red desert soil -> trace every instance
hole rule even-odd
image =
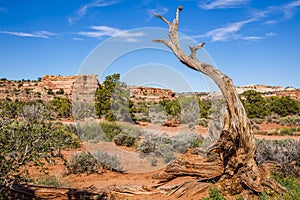
[[[153,167],[146,158],[140,158],[139,154],[133,148],[121,147],[117,146],[112,143],[102,142],[97,143],[83,143],[82,148],[71,150],[63,150],[62,152],[66,159],[70,160],[71,156],[76,153],[87,150],[93,152],[100,149],[110,153],[116,154],[119,158],[123,166],[124,173],[114,172],[106,170],[99,171],[99,174],[90,174],[66,175],[67,170],[66,169],[61,162],[57,162],[55,165],[49,166],[49,174],[61,177],[62,182],[69,182],[72,188],[83,189],[88,188],[92,188],[93,192],[98,192],[100,193],[112,187],[121,187],[125,188],[128,186],[138,188],[136,189],[154,186],[158,182],[151,178],[153,175],[158,173],[163,168],[164,164],[158,162],[158,166]],[[163,127],[151,124],[146,126],[142,126],[143,129],[154,134],[158,134],[175,135],[181,133],[186,133],[197,132],[204,136],[207,134],[207,128],[199,127],[194,130],[189,130],[186,126],[182,125],[179,127]],[[148,195],[144,194],[138,195],[131,195],[129,190],[129,192],[125,199],[172,199],[174,198],[161,194],[156,194]],[[275,136],[255,135],[256,138],[276,140],[279,139],[296,138],[300,139],[300,136]],[[260,131],[270,131],[276,128],[282,128],[282,126],[275,124],[259,124]],[[191,179],[187,177],[181,177],[183,178],[178,178],[170,182],[166,187],[171,187],[183,182],[183,179]],[[30,175],[33,177],[37,177],[42,176],[37,169],[30,169]],[[192,198],[198,199],[207,196],[208,194],[207,190],[197,196]],[[191,199],[189,198],[180,198],[183,199]]]

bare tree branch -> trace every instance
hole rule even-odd
[[[191,47],[190,45],[189,47],[191,51],[191,55],[189,57],[193,59],[197,58],[196,57],[196,51],[204,46],[206,44],[203,42],[201,43],[197,46]]]
[[[170,47],[170,41],[163,39],[154,39],[153,42],[160,43],[162,43],[169,47]]]
[[[157,14],[158,13],[153,12],[153,15],[157,17],[158,18],[159,18],[167,24],[168,24],[169,27],[172,26],[172,23],[167,20],[161,15]]]

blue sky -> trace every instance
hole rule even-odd
[[[262,84],[300,87],[300,0],[276,0],[271,1],[251,0],[167,0],[163,1],[149,0],[66,0],[61,1],[45,0],[0,0],[0,77],[5,77],[9,79],[36,79],[47,74],[62,75],[72,75],[82,72],[82,67],[93,50],[109,38],[118,36],[122,38],[122,43],[130,45],[141,42],[141,38],[145,34],[141,28],[148,27],[167,28],[166,24],[152,15],[153,11],[160,14],[172,21],[177,6],[182,4],[183,8],[180,18],[179,31],[184,34],[199,42],[206,42],[205,48],[218,68],[231,77],[236,85]],[[172,54],[165,51],[147,49],[136,53],[131,52],[116,59],[107,66],[98,66],[102,68],[109,68],[107,72],[121,73],[125,81],[126,77],[133,77],[138,81],[131,84],[151,84],[169,87],[168,83],[160,83],[159,78],[151,83],[150,79],[143,83],[138,82],[145,79],[142,68],[146,66],[145,73],[151,78],[150,73],[146,69],[153,67],[153,77],[163,76],[167,79],[173,79],[166,70],[159,71],[158,65],[185,75],[185,79],[189,79],[194,90],[203,90],[203,81],[197,82],[200,75],[183,67]],[[105,49],[102,55],[96,55],[99,60],[103,59],[107,52],[115,52],[118,46]],[[135,76],[129,72],[137,68]],[[130,31],[138,28],[140,31]],[[179,87],[174,90],[184,90]],[[179,80],[175,83],[180,86]],[[156,36],[153,32],[151,36]],[[155,63],[152,67],[151,63]]]

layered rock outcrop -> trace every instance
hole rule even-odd
[[[148,102],[158,102],[165,99],[167,100],[171,100],[175,99],[175,92],[169,89],[164,89],[149,87],[129,87],[131,100],[132,99],[135,103],[137,101],[144,100]]]
[[[13,101],[17,100],[22,101],[31,101],[35,100],[50,101],[56,96],[65,97],[73,101],[89,102],[93,102],[94,100],[96,90],[100,87],[99,81],[97,75],[87,75],[65,76],[46,75],[38,81],[22,80],[12,81],[14,80],[7,80],[3,77],[0,81],[0,99],[9,99]],[[144,100],[150,102],[158,102],[165,99],[168,100],[172,100],[176,98],[176,93],[169,89],[163,89],[150,87],[128,86],[132,102],[136,102]],[[261,93],[263,97],[276,96],[280,97],[289,96],[300,101],[300,89],[298,89],[291,87],[284,88],[280,86],[252,85],[247,86],[240,86],[236,88],[239,94],[240,94],[248,90],[254,90]],[[211,99],[211,93],[201,92],[195,93],[191,92],[178,94],[187,96],[192,95],[196,95],[203,99]]]
[[[95,92],[99,87],[98,75],[88,75],[66,76],[62,76],[46,75],[38,81],[21,80],[15,81],[3,79],[0,82],[0,99],[9,99],[13,101],[19,100],[20,101],[32,101],[37,100],[48,101],[52,100],[55,96],[64,97],[70,99],[75,95],[76,98],[81,98],[85,101],[94,101]]]
[[[280,97],[288,96],[292,98],[300,101],[300,89],[297,89],[293,87],[289,87],[285,88],[280,86],[275,86],[257,85],[251,85],[247,86],[240,86],[236,88],[238,93],[240,94],[248,90],[254,90],[261,93],[263,97],[277,96]]]

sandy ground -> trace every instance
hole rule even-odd
[[[55,165],[49,166],[49,174],[60,177],[63,182],[70,182],[71,187],[83,189],[84,188],[94,188],[95,191],[102,191],[105,189],[116,186],[121,186],[132,185],[139,187],[155,185],[155,180],[152,179],[152,176],[160,171],[166,164],[158,163],[158,166],[151,166],[149,159],[140,157],[139,153],[132,148],[116,146],[115,144],[107,142],[100,142],[96,143],[83,143],[83,147],[75,150],[63,150],[62,152],[66,159],[69,160],[73,154],[87,150],[93,152],[100,150],[106,151],[108,153],[117,155],[123,167],[124,173],[112,172],[107,170],[101,171],[96,174],[90,174],[66,175],[67,170],[59,161]],[[207,134],[207,128],[203,127],[198,127],[191,131],[187,126],[183,125],[176,127],[165,127],[152,124],[147,125],[141,126],[142,129],[155,135],[165,134],[166,135],[173,136],[177,134],[188,133],[194,133],[196,132],[204,136]],[[300,136],[275,136],[255,135],[255,137],[260,139],[281,140],[291,138],[300,139]],[[164,199],[167,197],[160,194],[147,196],[128,196],[128,199]],[[271,131],[276,128],[282,128],[282,126],[275,124],[259,124],[260,131]],[[30,172],[31,176],[37,177],[42,175],[36,170],[32,169]],[[202,194],[207,196],[207,192]],[[178,184],[175,180],[174,185]]]

